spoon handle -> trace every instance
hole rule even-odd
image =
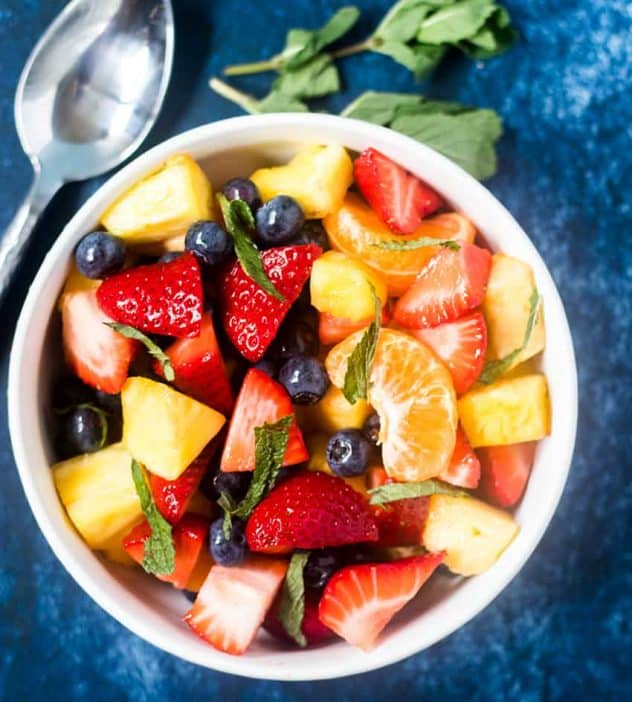
[[[20,263],[28,241],[41,215],[53,196],[63,183],[46,177],[46,173],[37,169],[30,189],[0,241],[0,303],[1,303],[9,287],[14,274]]]

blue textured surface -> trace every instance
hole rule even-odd
[[[489,185],[530,234],[551,270],[564,300],[575,339],[580,378],[580,423],[576,453],[567,489],[546,537],[521,573],[492,606],[442,643],[397,665],[355,679],[311,684],[286,684],[250,681],[207,671],[171,658],[130,634],[97,607],[62,569],[38,531],[23,495],[10,453],[5,406],[0,409],[0,461],[3,477],[0,504],[0,698],[8,700],[176,700],[185,699],[302,700],[401,699],[495,701],[574,700],[619,701],[632,698],[632,548],[632,459],[631,404],[632,240],[630,208],[632,113],[632,8],[627,0],[512,0],[507,3],[524,38],[510,54],[479,66],[454,57],[420,88],[404,70],[382,56],[353,57],[343,65],[347,90],[328,104],[335,111],[363,89],[411,90],[497,109],[505,119],[506,133],[500,145],[500,172]],[[173,79],[165,110],[147,145],[196,125],[238,113],[232,105],[210,94],[206,80],[228,63],[255,59],[274,53],[289,25],[317,26],[341,0],[298,0],[288,4],[249,0],[177,0],[178,45]],[[0,231],[28,186],[30,173],[13,128],[12,101],[17,78],[35,40],[64,4],[61,0],[0,0]],[[11,331],[27,286],[45,252],[70,215],[98,185],[98,181],[66,187],[55,199],[1,316],[0,375],[4,396]],[[361,38],[389,4],[386,0],[366,0],[357,36]],[[242,80],[244,89],[262,92],[265,78]],[[265,24],[265,32],[247,26],[249,16]]]

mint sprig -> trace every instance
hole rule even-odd
[[[397,483],[391,483],[369,490],[370,498],[370,504],[381,505],[400,500],[437,494],[441,494],[459,497],[470,496],[467,492],[453,487],[448,484],[438,480],[430,479],[419,482]]]
[[[137,329],[129,325],[115,322],[104,322],[104,324],[124,337],[140,341],[145,347],[151,356],[155,358],[160,363],[164,376],[167,381],[172,382],[175,378],[175,373],[169,358],[160,347],[156,344],[146,335]]]
[[[461,248],[457,241],[449,239],[438,239],[430,237],[420,237],[419,239],[409,240],[399,240],[395,239],[376,243],[371,246],[386,250],[395,251],[405,251],[416,250],[422,248],[437,246],[457,251]]]
[[[301,647],[306,647],[307,642],[302,630],[302,626],[305,610],[305,587],[303,573],[310,555],[309,552],[298,551],[293,554],[290,561],[282,588],[278,617],[283,627],[289,636]]]

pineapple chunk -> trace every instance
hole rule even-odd
[[[198,164],[189,155],[181,154],[169,158],[157,172],[152,173],[134,185],[114,202],[102,216],[101,221],[105,228],[112,233],[133,243],[161,241],[184,234],[194,221],[212,219],[212,187],[206,176]]]
[[[550,433],[550,409],[547,383],[544,375],[537,373],[509,379],[503,379],[487,386],[477,386],[458,400],[458,411],[461,422],[470,443],[473,447],[488,446],[497,446],[539,440]]]
[[[257,186],[264,202],[278,195],[289,195],[298,201],[308,219],[322,218],[336,211],[341,205],[347,190],[353,180],[353,164],[347,152],[343,147],[336,145],[320,146],[314,145],[301,149],[287,165],[259,169],[252,174],[251,179]]]
[[[511,515],[474,498],[442,495],[432,495],[429,502],[429,510],[423,533],[423,544],[431,552],[445,551],[446,557],[444,562],[452,572],[467,576],[481,573],[493,565],[518,533],[519,527]]]
[[[492,360],[503,358],[522,345],[530,310],[530,298],[535,289],[535,282],[532,269],[529,265],[517,259],[498,252],[492,258],[492,265],[483,310],[487,322],[488,336],[487,356]],[[544,349],[545,341],[545,330],[541,302],[537,318],[526,348],[514,360],[512,367],[532,357]]]
[[[387,300],[387,287],[380,275],[361,261],[346,254],[335,251],[328,251],[314,262],[310,282],[311,304],[321,312],[326,312],[336,317],[356,321],[374,317],[375,307],[371,286],[372,285],[383,306]]]
[[[140,519],[137,522],[127,527],[110,538],[100,549],[106,559],[119,564],[127,566],[136,566],[137,564],[129,555],[123,547],[122,541],[138,523],[144,520]]]
[[[123,416],[123,442],[131,455],[151,472],[168,480],[175,480],[199,454],[212,438],[219,432],[225,421],[224,416],[207,406],[161,383],[142,377],[130,377],[126,382],[121,393]]]
[[[122,444],[115,444],[94,453],[82,455],[57,463],[52,467],[54,481],[62,503],[75,527],[90,547],[96,549],[111,549],[113,538],[129,531],[143,516],[140,504],[131,475],[131,456]]]
[[[307,436],[305,439],[310,457],[306,467],[309,471],[321,472],[334,475],[326,460],[326,449],[329,438],[327,434],[321,433],[316,433]],[[366,479],[366,475],[353,477],[343,478],[348,485],[368,498],[368,491]]]
[[[312,431],[323,431],[331,434],[342,429],[351,428],[361,429],[366,420],[372,412],[370,404],[365,400],[359,399],[353,404],[349,403],[340,389],[331,385],[321,400],[317,404],[302,407],[297,416],[300,425],[306,427]]]

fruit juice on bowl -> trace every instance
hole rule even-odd
[[[551,427],[550,379],[534,363],[546,347],[543,305],[555,300],[542,294],[542,272],[530,251],[489,250],[476,224],[440,186],[432,187],[405,161],[400,136],[364,124],[351,140],[349,120],[325,119],[337,138],[317,139],[314,119],[301,117],[300,142],[280,144],[271,137],[254,150],[239,140],[261,136],[261,125],[282,124],[287,117],[235,121],[253,128],[251,136],[238,135],[212,158],[195,133],[179,138],[100,201],[100,208],[65,247],[72,264],[63,283],[51,344],[64,359],[55,380],[62,388],[48,404],[55,428],[47,428],[55,490],[73,527],[121,586],[153,594],[143,623],[98,591],[97,600],[141,635],[178,655],[215,668],[265,677],[291,677],[280,663],[273,671],[255,662],[268,651],[304,661],[327,643],[350,657],[337,674],[376,667],[418,649],[400,637],[423,617],[435,622],[434,640],[447,630],[435,619],[446,601],[490,583],[495,587],[476,596],[479,607],[505,584],[494,578],[511,559],[514,573],[524,530],[530,533],[531,550],[539,536],[520,516],[539,442],[546,446]],[[439,174],[455,169],[468,187],[490,195],[456,167],[430,151]],[[453,619],[454,626],[474,613],[470,606]],[[78,579],[94,597],[95,589],[82,572]],[[315,675],[308,662],[300,675]],[[439,569],[462,577],[449,580]]]

